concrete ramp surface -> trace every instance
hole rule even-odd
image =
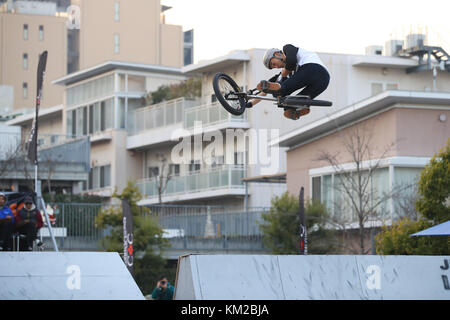
[[[0,252],[0,300],[111,300],[143,300],[144,297],[118,253],[102,252]]]
[[[179,258],[176,285],[175,300],[309,300],[313,299],[340,300],[363,300],[368,299],[413,300],[417,299],[450,300],[450,272],[449,267],[450,257],[442,256],[341,256],[245,255],[188,255]]]

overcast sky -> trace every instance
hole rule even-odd
[[[286,43],[290,43],[312,51],[321,52],[364,54],[368,45],[384,45],[385,41],[396,38],[403,39],[410,31],[426,33],[428,31],[430,45],[440,45],[450,52],[450,1],[382,0],[271,0],[161,0],[162,4],[174,7],[166,12],[166,23],[182,25],[184,30],[194,29],[194,62],[221,56],[233,50],[243,50],[254,48],[280,47]]]

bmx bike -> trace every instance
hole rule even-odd
[[[256,88],[248,91],[244,92],[230,76],[224,73],[218,73],[214,76],[213,83],[213,88],[216,96],[221,105],[230,113],[234,115],[240,115],[245,111],[247,102],[251,99],[256,99],[260,100],[273,101],[279,108],[300,110],[312,106],[317,106],[328,107],[332,106],[332,102],[328,101],[310,99],[310,96],[300,95],[291,95],[277,98],[273,97],[259,96],[262,92]]]

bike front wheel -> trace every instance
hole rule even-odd
[[[221,105],[230,113],[234,115],[241,115],[245,110],[245,105],[246,101],[242,96],[237,94],[240,92],[240,88],[236,83],[231,77],[224,73],[218,73],[214,76],[213,83],[213,88],[216,96]]]

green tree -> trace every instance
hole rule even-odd
[[[450,207],[449,203],[450,191],[450,137],[447,141],[446,146],[433,156],[430,162],[422,172],[419,182],[419,198],[416,203],[417,209],[425,218],[432,220],[437,224],[450,220]]]
[[[448,255],[450,252],[450,237],[432,237],[428,236],[410,237],[410,235],[431,227],[432,223],[424,219],[414,221],[408,218],[402,218],[389,227],[385,225],[382,229],[382,232],[375,237],[377,254],[386,255]]]
[[[170,245],[169,241],[163,237],[163,231],[156,220],[150,216],[150,209],[138,206],[137,202],[142,198],[135,183],[129,181],[127,186],[119,195],[116,189],[112,197],[122,200],[125,199],[129,202],[133,216],[134,236],[133,240],[134,256],[134,278],[139,287],[144,294],[150,294],[157,282],[158,278],[161,274],[168,274],[169,279],[173,284],[173,271],[166,269],[167,262],[162,256],[163,250]],[[109,234],[102,239],[100,245],[105,251],[123,253],[123,215],[121,206],[114,206],[107,209],[102,209],[96,220],[96,224],[98,228],[109,230]]]
[[[201,78],[194,77],[177,84],[167,85],[162,85],[156,91],[146,94],[148,95],[145,97],[147,105],[156,104],[164,101],[171,100],[183,97],[188,98],[195,98],[201,96]]]
[[[299,200],[287,192],[279,197],[272,198],[272,205],[270,211],[266,214],[261,215],[264,222],[259,225],[262,231],[264,244],[275,254],[299,254],[300,231],[299,210]],[[321,203],[317,201],[307,201],[305,207],[306,222],[308,241],[308,253],[317,254],[322,254],[334,252],[337,249],[335,231],[324,228],[328,219],[328,214],[325,206]]]

